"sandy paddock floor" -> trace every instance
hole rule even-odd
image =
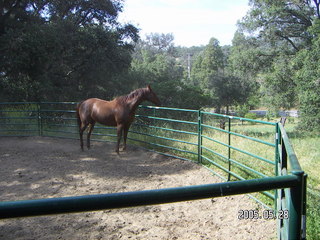
[[[40,137],[0,137],[0,201],[17,200],[121,192],[213,183],[221,181],[204,168],[196,164],[167,157],[143,150],[137,147],[129,146],[126,152],[121,152],[119,157],[113,152],[114,144],[108,143],[94,142],[91,150],[81,151],[77,140],[70,140]],[[233,196],[160,205],[80,213],[24,218],[0,220],[0,239],[6,240],[11,239],[27,240],[36,239],[136,239],[226,239],[276,239],[276,222],[269,220],[238,220],[239,210],[251,210],[259,208],[257,204],[245,195]]]

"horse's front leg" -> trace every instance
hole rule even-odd
[[[124,142],[123,151],[127,150],[126,149],[126,143],[128,132],[130,125],[131,124],[124,126]]]
[[[119,153],[119,147],[122,135],[122,133],[124,126],[121,124],[120,123],[117,127],[117,143],[116,148],[115,150],[118,155]]]

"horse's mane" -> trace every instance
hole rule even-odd
[[[116,98],[119,101],[124,103],[130,101],[135,98],[139,98],[143,96],[146,92],[146,88],[139,88],[141,89],[137,89],[131,92],[127,95],[120,96]]]

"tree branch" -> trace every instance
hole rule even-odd
[[[287,36],[282,35],[280,31],[277,31],[275,34],[280,37],[284,39],[289,42],[296,51],[299,51],[299,49],[289,37]]]

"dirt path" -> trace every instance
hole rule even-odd
[[[36,137],[21,138],[13,137],[5,138],[0,136],[0,201],[17,200],[108,193],[163,188],[212,183],[221,181],[204,168],[192,163],[162,156],[130,145],[126,152],[121,152],[119,156],[113,153],[114,144],[94,142],[91,150],[81,152],[77,140],[71,140]],[[202,239],[276,239],[276,222],[269,220],[238,220],[239,210],[253,210],[258,208],[257,204],[246,196],[239,195],[228,197],[193,201],[169,204],[93,212],[26,218],[0,220],[0,240],[24,239],[69,239]]]

